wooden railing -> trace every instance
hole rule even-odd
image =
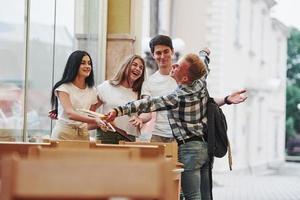
[[[124,142],[117,145],[113,144],[104,144],[86,141],[50,141],[47,143],[16,143],[0,142],[0,179],[2,182],[0,192],[7,192],[4,184],[10,184],[10,179],[14,179],[14,176],[8,178],[9,170],[4,162],[25,162],[26,158],[32,162],[40,162],[46,164],[52,165],[51,162],[59,165],[64,160],[70,160],[70,162],[84,163],[94,161],[95,163],[100,162],[112,162],[117,165],[118,165],[124,162],[145,163],[157,162],[159,160],[169,161],[168,164],[172,169],[168,171],[173,173],[168,177],[172,181],[170,184],[174,196],[171,195],[169,199],[179,199],[181,174],[182,170],[180,163],[175,162],[177,159],[177,144],[167,143],[137,143],[139,142],[129,143]],[[10,154],[13,153],[20,158],[14,159],[17,161],[3,161],[2,157]],[[111,179],[115,181],[119,181],[120,177],[114,175],[114,171],[106,173],[111,174]],[[86,172],[91,173],[95,173],[98,171],[92,167]],[[154,184],[155,180],[150,179],[146,181]],[[131,173],[137,170],[133,168],[127,173]],[[44,168],[44,173],[48,173],[48,168]],[[64,170],[56,172],[59,174],[64,173]],[[79,174],[74,173],[74,176],[79,176]],[[80,174],[84,172],[78,169]],[[130,178],[126,184],[130,184]],[[166,178],[169,176],[161,175]],[[46,160],[53,160],[50,162]]]
[[[171,163],[162,159],[150,160],[122,160],[122,162],[115,160],[109,160],[103,161],[92,159],[86,159],[82,161],[76,158],[64,159],[24,159],[13,156],[4,157],[3,161],[2,174],[6,174],[2,178],[2,189],[0,196],[0,200],[28,200],[37,199],[41,200],[45,199],[50,200],[69,200],[73,199],[80,200],[108,199],[114,197],[124,197],[132,199],[155,199],[168,200],[176,199],[172,184]]]

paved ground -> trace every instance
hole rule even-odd
[[[300,162],[288,162],[283,165],[279,167],[273,169],[269,169],[260,174],[243,173],[236,173],[233,171],[220,174],[213,174],[214,183],[214,187],[213,192],[214,196],[214,200],[300,200]]]

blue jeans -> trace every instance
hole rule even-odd
[[[178,151],[179,157],[179,161],[184,164],[184,171],[182,174],[181,184],[182,190],[185,200],[210,200],[211,198],[210,192],[209,169],[210,166],[207,151],[207,143],[199,141],[191,141],[184,144],[180,145]]]

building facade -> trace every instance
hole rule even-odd
[[[272,7],[277,3],[272,0],[230,0],[226,1],[212,0],[191,0],[187,1],[175,0],[164,0],[159,2],[158,8],[164,4],[170,6],[170,12],[159,12],[157,23],[159,33],[167,34],[174,38],[180,38],[186,46],[179,53],[197,52],[203,47],[208,46],[212,51],[211,56],[210,73],[208,77],[208,85],[211,96],[221,97],[241,88],[246,88],[248,98],[245,103],[238,105],[224,106],[229,128],[228,132],[231,144],[235,169],[247,169],[254,170],[284,161],[285,151],[285,101],[287,46],[288,29],[279,21],[271,17]],[[215,170],[223,170],[228,169],[227,159],[215,159]],[[165,26],[165,21],[170,22],[169,26]]]

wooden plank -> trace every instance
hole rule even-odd
[[[94,146],[90,146],[90,148],[111,149],[109,150],[118,149],[128,149],[126,148],[135,149],[139,149],[140,151],[140,157],[143,159],[150,159],[163,157],[165,149],[161,146],[157,145],[132,145],[114,144],[96,144],[95,142]]]
[[[170,158],[172,161],[176,166],[176,167],[173,171],[173,185],[172,185],[175,189],[177,195],[177,199],[180,199],[181,181],[181,174],[183,171],[183,164],[178,162],[178,147],[177,142],[168,143],[156,142],[132,142],[120,141],[120,144],[129,145],[156,145],[160,146],[165,149],[164,153],[164,157],[168,159]]]
[[[24,200],[35,199],[45,199],[50,200],[58,199],[62,200],[69,199],[97,199],[115,197],[123,197],[141,199],[155,199],[168,200],[176,199],[172,184],[171,172],[172,164],[164,160],[124,161],[120,162],[116,161],[100,161],[92,159],[79,163],[77,159],[73,159],[64,160],[60,159],[52,160],[44,159],[40,160],[34,159],[20,159],[9,157],[4,160],[3,172],[7,173],[3,180],[5,188],[1,193],[0,200],[15,200],[20,199]]]
[[[155,142],[132,142],[120,141],[120,144],[129,145],[156,145],[163,146],[164,150],[164,155],[166,158],[170,158],[173,159],[174,162],[178,162],[178,146],[176,142],[169,143]]]
[[[14,142],[0,142],[0,158],[4,155],[10,153],[16,152],[17,153],[22,157],[26,157],[28,154],[30,147],[37,146],[48,147],[52,147],[56,145],[52,143],[32,143]]]
[[[29,158],[50,159],[76,159],[80,162],[82,162],[87,159],[102,160],[125,160],[136,159],[136,160],[140,158],[140,153],[139,149],[104,149],[95,149],[87,148],[83,149],[67,148],[50,148],[32,147],[29,152]]]

